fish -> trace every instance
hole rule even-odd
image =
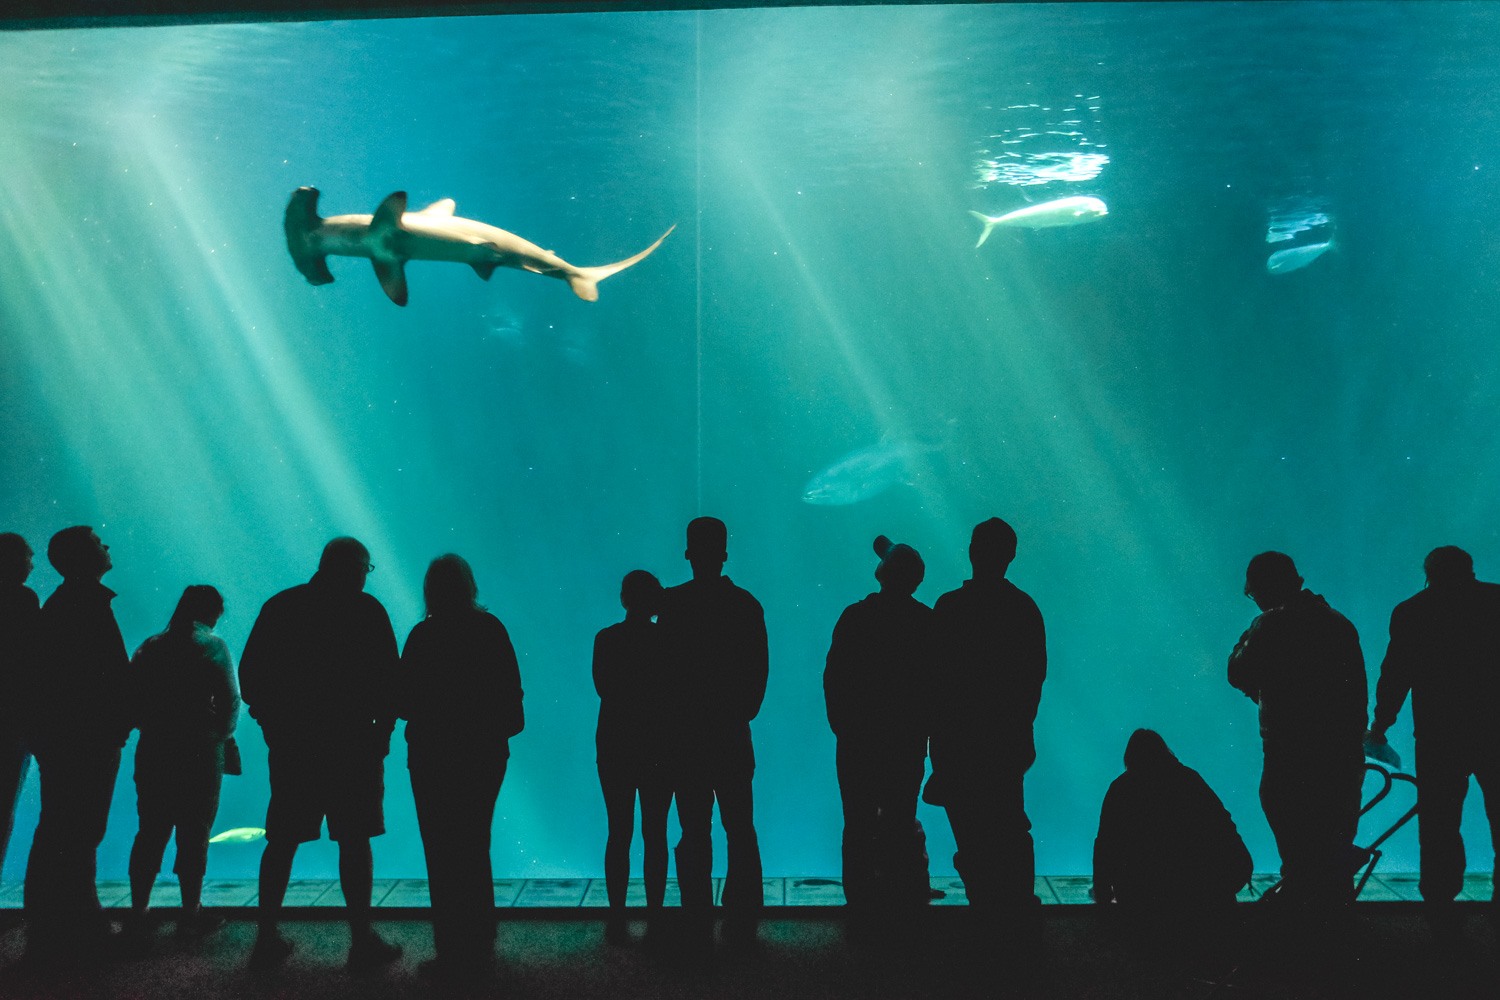
[[[1035,229],[1077,225],[1101,219],[1108,214],[1107,206],[1101,199],[1089,196],[1072,196],[1034,205],[1030,205],[999,216],[989,216],[977,211],[969,213],[983,223],[984,227],[975,246],[982,246],[994,228],[1002,226],[1018,228]]]
[[[1303,268],[1311,264],[1334,246],[1333,240],[1323,242],[1303,245],[1276,251],[1269,256],[1266,263],[1267,272],[1271,274],[1283,274]]]
[[[246,827],[229,829],[216,834],[209,839],[209,844],[228,843],[249,843],[265,838],[266,830],[262,828]]]
[[[515,234],[478,221],[455,216],[456,204],[452,198],[442,199],[414,212],[407,211],[407,193],[399,190],[387,196],[372,215],[342,215],[323,218],[318,215],[319,189],[305,185],[293,193],[285,210],[284,225],[289,252],[298,271],[314,286],[333,282],[326,259],[330,255],[370,258],[382,288],[395,305],[404,306],[409,299],[404,267],[408,260],[430,260],[469,264],[483,280],[488,280],[497,266],[510,267],[566,281],[580,300],[598,301],[598,282],[640,262],[656,250],[675,228],[675,224],[643,251],[615,263],[581,268]]]
[[[824,506],[844,506],[870,499],[898,484],[909,481],[912,462],[922,454],[933,449],[910,441],[884,439],[877,444],[851,452],[811,478],[806,484],[801,499],[808,504]]]

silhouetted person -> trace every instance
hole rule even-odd
[[[1412,701],[1419,800],[1420,890],[1425,901],[1451,903],[1462,889],[1466,862],[1459,824],[1471,774],[1480,782],[1493,845],[1500,845],[1500,737],[1494,729],[1494,710],[1500,698],[1500,585],[1476,581],[1471,556],[1455,546],[1435,548],[1424,561],[1427,588],[1395,607],[1390,622],[1390,641],[1380,672],[1371,738],[1381,744],[1410,692]]]
[[[1228,661],[1228,681],[1258,704],[1264,757],[1260,797],[1282,861],[1281,901],[1314,906],[1338,905],[1352,900],[1352,850],[1360,810],[1367,697],[1363,659],[1355,627],[1318,595],[1306,590],[1290,556],[1268,551],[1252,558],[1246,571],[1245,593],[1263,611],[1241,637]]]
[[[0,533],[0,869],[3,865],[12,833],[17,802],[31,765],[31,754],[23,734],[23,722],[27,713],[25,688],[34,676],[37,634],[40,609],[37,595],[25,584],[32,570],[33,552],[19,533]]]
[[[761,860],[753,817],[752,781],[755,763],[749,722],[759,713],[767,682],[768,652],[763,612],[759,602],[721,573],[727,557],[727,527],[717,518],[699,517],[688,523],[686,557],[692,567],[692,580],[667,590],[658,620],[669,649],[675,683],[672,770],[682,836],[676,848],[676,865],[690,947],[705,948],[712,940],[712,816],[716,799],[725,833],[728,858],[722,901],[726,914],[724,936],[727,943],[743,946],[754,940],[764,900]]]
[[[370,926],[373,875],[370,839],[383,833],[383,766],[395,720],[394,685],[399,652],[384,606],[362,589],[372,567],[366,547],[353,538],[341,537],[328,542],[312,581],[278,593],[265,603],[252,629],[241,660],[239,678],[244,704],[263,729],[267,746],[271,795],[266,824],[266,846],[260,865],[260,929],[250,964],[258,969],[278,965],[292,951],[292,944],[279,935],[277,925],[298,844],[320,838],[325,815],[330,838],[339,843],[339,870],[351,936],[350,971],[364,971],[396,959],[401,949],[382,940]]]
[[[1093,857],[1093,892],[1097,904],[1116,904],[1142,936],[1171,946],[1186,933],[1195,936],[1226,918],[1239,891],[1252,876],[1252,859],[1228,811],[1198,772],[1182,764],[1155,730],[1137,729],[1130,738],[1124,754],[1125,772],[1111,783],[1103,803]]]
[[[640,802],[644,876],[649,934],[654,937],[659,931],[668,868],[667,819],[673,793],[667,768],[665,735],[671,720],[666,658],[659,627],[651,620],[660,610],[664,591],[655,576],[641,569],[628,573],[622,582],[620,601],[626,612],[625,620],[596,633],[591,670],[600,705],[596,735],[597,767],[606,809],[608,828],[604,865],[610,912],[605,935],[611,943],[627,942],[626,909],[630,855],[637,796]]]
[[[504,624],[477,603],[477,584],[467,561],[448,553],[432,561],[423,582],[427,616],[412,629],[403,650],[399,690],[402,716],[407,720],[408,766],[428,871],[436,958],[421,965],[422,974],[439,979],[478,979],[493,971],[495,934],[494,897],[490,849],[494,809],[508,763],[508,739],[524,729],[521,683],[516,655]]]
[[[969,550],[973,578],[938,599],[933,609],[938,648],[935,693],[935,719],[931,742],[932,777],[927,799],[945,807],[956,839],[955,867],[963,882],[970,905],[992,920],[1018,920],[1022,943],[1039,932],[1039,903],[1034,890],[1035,871],[1034,848],[1024,802],[1024,777],[1035,758],[1033,728],[1047,667],[1044,621],[1034,601],[1005,577],[1016,552],[1016,533],[1003,519],[992,518],[974,527]]]
[[[182,902],[177,928],[179,935],[205,934],[222,925],[222,919],[206,917],[200,907],[212,823],[218,808],[227,744],[235,729],[240,702],[228,647],[213,631],[224,610],[223,596],[212,586],[196,585],[185,588],[165,631],[146,640],[134,654],[128,701],[140,733],[135,756],[139,827],[129,858],[133,928],[139,939],[145,932],[144,918],[168,840],[176,833],[175,873],[179,876]]]
[[[844,610],[834,629],[823,680],[828,720],[837,738],[836,765],[844,816],[843,850],[843,888],[858,930],[873,929],[897,913],[927,904],[930,889],[923,845],[918,841],[917,802],[925,769],[930,721],[930,678],[934,663],[932,610],[912,596],[926,570],[917,550],[879,535],[873,547],[880,560],[874,575],[881,589]]]
[[[108,548],[87,525],[59,531],[49,542],[48,559],[64,580],[42,606],[38,653],[28,699],[27,735],[38,765],[41,784],[41,813],[27,865],[25,899],[28,924],[28,956],[39,962],[97,959],[111,928],[99,904],[96,888],[96,852],[105,832],[121,751],[131,726],[122,702],[130,661],[110,605],[115,595],[99,581],[112,566]]]

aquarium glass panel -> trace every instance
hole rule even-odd
[[[1133,728],[1151,726],[1221,794],[1263,871],[1278,863],[1257,796],[1261,756],[1255,706],[1226,683],[1226,657],[1256,611],[1241,592],[1248,557],[1277,548],[1359,629],[1373,693],[1391,608],[1423,587],[1422,557],[1442,543],[1465,546],[1483,578],[1500,577],[1500,301],[1494,228],[1500,213],[1500,6],[1353,2],[862,6],[13,31],[0,34],[0,524],[38,549],[62,526],[93,524],[112,549],[116,614],[130,649],[163,628],[184,585],[215,583],[228,601],[219,629],[237,658],[262,601],[310,577],[326,540],[347,533],[367,543],[376,567],[368,582],[403,638],[422,616],[421,575],[436,554],[462,553],[519,651],[528,723],[513,750],[493,827],[496,877],[599,875],[605,816],[595,768],[592,636],[620,618],[620,578],[635,567],[681,582],[686,521],[710,513],[730,525],[728,574],[765,605],[771,681],[754,729],[756,817],[768,875],[838,875],[841,814],[821,671],[840,610],[872,591],[877,533],[921,550],[926,603],[965,580],[970,528],[998,514],[1020,534],[1011,577],[1043,610],[1050,658],[1026,789],[1040,873],[1088,873],[1101,800]],[[504,230],[580,266],[624,261],[676,226],[652,255],[600,282],[593,302],[553,277],[502,266],[487,281],[461,260],[410,262],[404,307],[394,304],[366,259],[329,257],[330,283],[312,284],[289,254],[283,213],[299,186],[319,188],[321,215],[372,214],[392,192]],[[386,768],[386,835],[374,842],[378,875],[420,877],[424,869],[399,728]],[[263,827],[269,786],[259,726],[241,719],[245,775],[226,779],[216,831]],[[122,878],[136,825],[131,740],[99,857],[101,877]],[[210,876],[253,876],[261,842],[234,836],[212,847]],[[933,874],[952,873],[953,839],[942,811],[921,806]],[[32,773],[3,875],[21,875],[39,801]],[[325,841],[299,854],[299,875],[333,875],[335,850]],[[1385,869],[1416,869],[1414,829],[1389,843]],[[41,556],[31,582],[45,599],[59,580]],[[1471,800],[1464,830],[1480,844],[1484,815]],[[1409,709],[1391,739],[1411,761]]]

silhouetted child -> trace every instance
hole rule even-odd
[[[401,716],[407,720],[408,766],[428,870],[436,958],[420,965],[422,975],[442,980],[473,981],[493,972],[495,931],[493,878],[490,850],[493,814],[509,758],[508,740],[525,727],[517,657],[504,624],[477,603],[477,585],[468,562],[449,553],[432,561],[423,582],[427,616],[412,629],[403,651],[398,691]]]
[[[227,744],[235,729],[240,702],[229,651],[213,630],[224,609],[223,597],[213,586],[186,587],[165,631],[146,640],[133,656],[129,700],[133,721],[141,731],[134,761],[140,825],[129,858],[133,928],[139,944],[144,942],[144,918],[168,840],[176,830],[175,872],[180,879],[182,908],[177,927],[179,935],[205,934],[222,926],[222,919],[205,917],[200,906],[211,827],[218,808]]]
[[[667,818],[673,794],[666,766],[664,736],[669,717],[666,665],[659,630],[651,619],[660,609],[663,589],[655,576],[640,569],[627,574],[622,583],[620,601],[626,612],[625,620],[596,633],[591,670],[600,705],[596,735],[598,773],[606,808],[608,828],[604,865],[610,911],[605,934],[610,943],[627,943],[626,910],[630,852],[637,796],[640,802],[648,934],[658,935],[667,873]]]

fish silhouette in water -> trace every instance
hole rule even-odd
[[[814,505],[833,506],[849,505],[870,499],[901,483],[910,483],[913,463],[922,455],[936,449],[911,441],[886,438],[877,444],[851,452],[811,478],[806,484],[802,497],[803,502]]]
[[[989,216],[973,210],[970,214],[983,223],[984,227],[976,244],[976,248],[983,245],[994,228],[1001,227],[1037,229],[1077,225],[1098,220],[1109,213],[1106,204],[1099,198],[1087,196],[1071,196],[1021,208],[998,216]]]
[[[284,225],[289,251],[298,270],[315,286],[334,281],[325,259],[329,254],[370,258],[382,288],[394,304],[405,305],[409,297],[403,266],[410,260],[448,261],[469,265],[486,281],[497,267],[510,267],[565,280],[579,298],[590,302],[598,300],[598,282],[643,260],[676,228],[672,227],[643,251],[615,263],[590,267],[577,267],[521,237],[488,224],[454,215],[455,201],[442,199],[416,212],[407,212],[407,194],[400,190],[384,199],[373,215],[343,215],[324,218],[316,213],[320,192],[311,186],[295,190],[285,210]]]
[[[266,830],[262,828],[246,827],[228,829],[216,834],[209,839],[209,844],[230,843],[249,843],[265,838]]]
[[[1303,245],[1276,251],[1269,256],[1266,263],[1267,272],[1271,274],[1282,274],[1301,269],[1311,264],[1335,246],[1333,240],[1323,242]]]

